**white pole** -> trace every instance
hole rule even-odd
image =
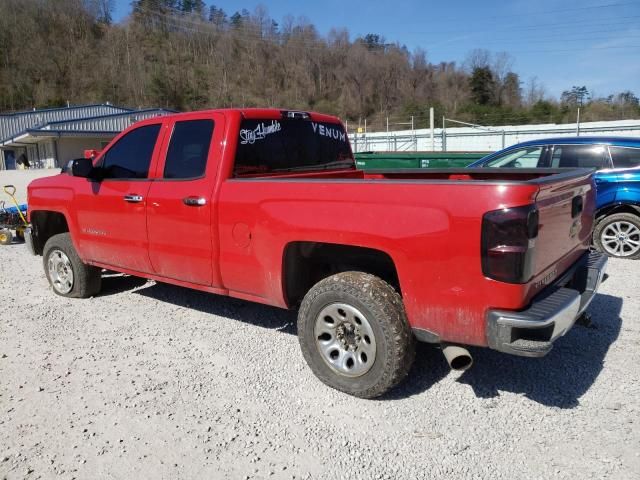
[[[442,151],[445,152],[446,152],[446,130],[445,123],[446,119],[444,115],[442,118]]]
[[[580,107],[578,107],[577,112],[576,132],[576,136],[579,136],[580,134]]]
[[[387,115],[386,120],[386,124],[387,142],[387,151],[391,150],[390,149],[390,145],[389,128],[389,119]]]
[[[414,151],[417,151],[417,138],[415,134],[414,123],[414,116],[411,116],[411,127],[414,145]]]
[[[434,108],[430,106],[430,125],[431,145],[431,151],[435,151],[435,147],[434,128]]]

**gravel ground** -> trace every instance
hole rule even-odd
[[[304,363],[295,334],[295,313],[116,274],[105,278],[102,295],[88,300],[70,300],[54,295],[46,283],[41,258],[29,256],[23,243],[0,247],[0,304],[4,306],[0,321],[0,478],[350,478],[517,478],[640,479],[640,322],[637,290],[640,262],[611,261],[608,278],[590,308],[594,323],[593,328],[576,327],[543,359],[525,359],[473,348],[475,367],[462,374],[450,371],[438,350],[421,344],[409,380],[380,400],[360,400],[331,390],[316,380]]]

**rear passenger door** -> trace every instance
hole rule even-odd
[[[215,214],[214,196],[224,125],[223,117],[215,114],[196,114],[170,121],[155,176],[148,195],[147,224],[149,239],[149,256],[154,272],[161,276],[186,282],[216,287],[221,284],[217,268],[214,268],[214,251],[217,252],[217,232]]]
[[[637,204],[640,203],[640,148],[610,146],[609,149],[613,163],[614,170],[609,174],[615,177],[615,182],[616,191],[615,202],[633,203]]]

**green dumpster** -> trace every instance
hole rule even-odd
[[[438,168],[463,168],[491,152],[413,152],[409,153],[383,152],[364,152],[355,154],[356,167],[364,170],[371,169]]]

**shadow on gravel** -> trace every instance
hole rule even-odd
[[[98,295],[96,296],[100,297],[118,294],[144,285],[148,281],[141,277],[132,276],[113,272],[103,272],[102,277],[102,286]]]
[[[618,337],[621,327],[622,298],[597,293],[588,311],[592,317],[593,325],[589,327],[575,326],[568,334],[557,341],[552,351],[545,357],[539,359],[518,357],[482,348],[473,348],[474,366],[459,377],[458,382],[469,385],[480,399],[498,397],[502,391],[524,394],[528,398],[543,405],[564,408],[573,408],[579,404],[579,398],[587,392],[602,370],[604,359],[610,346]],[[106,275],[103,279],[103,296],[137,288],[134,293],[153,299],[209,314],[222,316],[248,324],[296,335],[296,312],[162,283],[144,285],[146,280],[120,275]],[[422,393],[448,375],[450,370],[439,349],[431,345],[418,343],[415,363],[406,381],[380,398],[382,401],[403,399]]]
[[[297,335],[296,322],[296,312],[214,294],[162,283],[155,283],[135,291],[135,293],[151,298],[185,308],[194,309],[205,313],[222,316],[245,323],[294,335]]]
[[[450,369],[444,357],[440,348],[426,343],[416,343],[416,356],[415,361],[406,379],[399,385],[382,396],[377,399],[383,401],[404,399],[422,393],[430,388],[449,374]]]
[[[622,321],[620,317],[622,299],[614,296],[597,294],[588,310],[592,317],[593,326],[589,327],[576,326],[563,337],[557,340],[552,351],[546,356],[539,359],[518,357],[493,351],[488,349],[473,349],[474,366],[460,377],[458,381],[470,385],[478,397],[485,398],[498,397],[500,390],[523,394],[528,398],[541,404],[561,408],[573,408],[579,404],[579,398],[587,392],[602,370],[604,359],[610,346],[618,338]]]

